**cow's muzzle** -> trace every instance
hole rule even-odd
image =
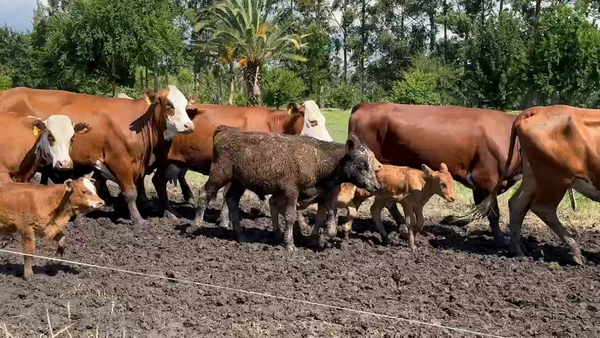
[[[188,122],[184,124],[184,134],[188,134],[194,132],[195,128],[193,122]]]
[[[56,162],[53,167],[56,170],[71,170],[73,167],[73,162],[70,160],[63,160],[61,161],[56,161]]]

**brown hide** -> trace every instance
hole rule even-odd
[[[67,180],[64,185],[45,186],[10,182],[0,184],[0,235],[5,235],[17,232],[22,236],[25,254],[35,254],[35,236],[58,242],[57,256],[61,257],[66,246],[66,237],[62,231],[72,217],[89,212],[94,209],[104,207],[104,202],[97,195],[91,182],[84,183],[87,178],[81,178],[75,181]],[[24,277],[29,279],[33,274],[31,257],[25,257]]]
[[[12,113],[0,113],[0,123],[3,127],[3,131],[0,135],[0,182],[11,182],[13,178],[21,182],[28,181],[33,175],[37,169],[36,162],[35,145],[39,136],[34,135],[32,123],[36,120],[33,118],[25,117]]]
[[[72,120],[89,124],[93,131],[78,138],[71,150],[71,158],[76,165],[93,167],[99,161],[105,164],[118,181],[120,187],[127,200],[132,220],[137,223],[143,221],[135,203],[137,195],[135,181],[144,174],[154,149],[164,146],[165,114],[169,114],[165,107],[165,98],[168,94],[167,90],[158,93],[156,103],[149,107],[145,100],[135,100],[94,96],[63,91],[22,88],[16,88],[0,92],[0,111],[13,111],[21,115],[45,118],[52,114],[61,114],[69,116]]]
[[[357,134],[361,140],[366,143],[382,163],[420,168],[424,164],[438,170],[441,163],[446,163],[454,179],[473,189],[476,204],[481,202],[493,189],[503,172],[508,156],[511,126],[516,117],[494,110],[449,106],[442,107],[432,106],[404,105],[385,103],[363,103],[354,107],[349,123],[349,131]],[[503,191],[520,179],[521,167],[521,159],[516,155],[511,161],[506,179],[502,184]],[[499,212],[496,204],[496,213],[491,213],[489,219],[497,241],[502,241],[499,225]]]

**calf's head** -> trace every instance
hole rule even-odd
[[[448,202],[453,202],[456,198],[454,186],[454,181],[445,163],[441,163],[439,171],[434,171],[426,165],[422,164],[422,169],[425,174],[427,179],[431,181],[432,185],[433,193],[443,198]]]
[[[97,194],[93,179],[85,177],[83,177],[76,180],[69,179],[64,182],[67,192],[70,193],[69,203],[72,209],[79,213],[84,214],[93,210],[104,207],[105,203]]]
[[[46,164],[52,164],[53,168],[59,170],[68,170],[73,168],[73,162],[70,156],[70,151],[75,135],[88,133],[92,129],[87,123],[81,123],[73,124],[68,116],[62,115],[52,115],[45,120],[35,119],[31,125],[34,135],[40,135],[39,140],[36,146],[36,152]]]
[[[346,181],[355,185],[359,188],[362,188],[372,192],[381,188],[375,174],[377,166],[381,170],[381,164],[377,165],[378,161],[374,157],[372,152],[364,145],[360,141],[356,134],[350,132],[346,145],[346,154],[340,164],[341,174]]]
[[[179,134],[187,134],[194,131],[194,124],[187,113],[186,109],[188,105],[188,101],[181,91],[171,84],[166,89],[160,92],[156,96],[157,104],[157,108],[160,108],[160,113],[165,122],[165,128],[163,135],[166,140],[169,140],[173,137]]]

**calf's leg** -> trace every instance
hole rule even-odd
[[[57,251],[56,252],[55,256],[59,259],[63,257],[64,251],[67,245],[67,238],[62,231],[57,232],[52,239],[58,243]]]
[[[273,232],[275,237],[278,241],[282,241],[283,239],[283,234],[280,227],[279,223],[280,207],[279,205],[280,203],[275,196],[272,195],[269,199],[269,204],[273,227]]]
[[[226,200],[224,199],[221,209],[219,219],[219,226],[223,228],[229,228],[230,221],[229,212],[228,206]],[[231,186],[231,183],[227,183],[224,188],[223,191],[224,196],[226,195]]]
[[[168,181],[166,176],[166,172],[164,167],[158,167],[156,172],[152,179],[154,186],[161,204],[164,209],[164,215],[168,218],[174,220],[178,219],[179,217],[175,210],[173,208],[168,196],[167,185]]]
[[[375,223],[378,231],[382,238],[382,244],[387,246],[390,242],[388,234],[383,226],[381,216],[381,212],[384,206],[384,201],[376,197],[370,210],[371,211],[372,219]]]
[[[245,188],[238,181],[234,181],[233,183],[227,192],[225,197],[229,210],[229,217],[232,223],[234,231],[236,235],[239,242],[245,242],[246,240],[241,227],[239,216],[239,203],[241,198],[245,191]]]
[[[293,232],[294,224],[296,221],[297,215],[296,204],[297,206],[298,192],[287,192],[284,197],[285,199],[285,219],[286,223],[285,225],[284,242],[288,251],[295,251],[296,249],[294,242]]]
[[[392,205],[388,210],[393,218],[397,224],[398,227],[402,226],[401,225],[406,223],[405,217],[402,216],[398,207],[397,203],[393,203]]]
[[[189,169],[182,169],[179,174],[178,176],[178,180],[181,188],[184,199],[186,202],[193,205],[194,201],[194,196],[192,191],[186,179],[186,174],[188,170]]]
[[[24,252],[29,255],[33,255],[35,252],[35,235],[33,229],[31,227],[22,230],[21,233],[23,242]],[[23,278],[27,280],[33,276],[33,272],[32,265],[33,257],[29,256],[24,256],[24,271]]]

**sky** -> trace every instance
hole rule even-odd
[[[32,23],[33,11],[36,7],[37,0],[0,0],[0,26],[4,26],[6,25],[18,31],[32,31]],[[47,4],[47,0],[42,0],[42,3]]]

